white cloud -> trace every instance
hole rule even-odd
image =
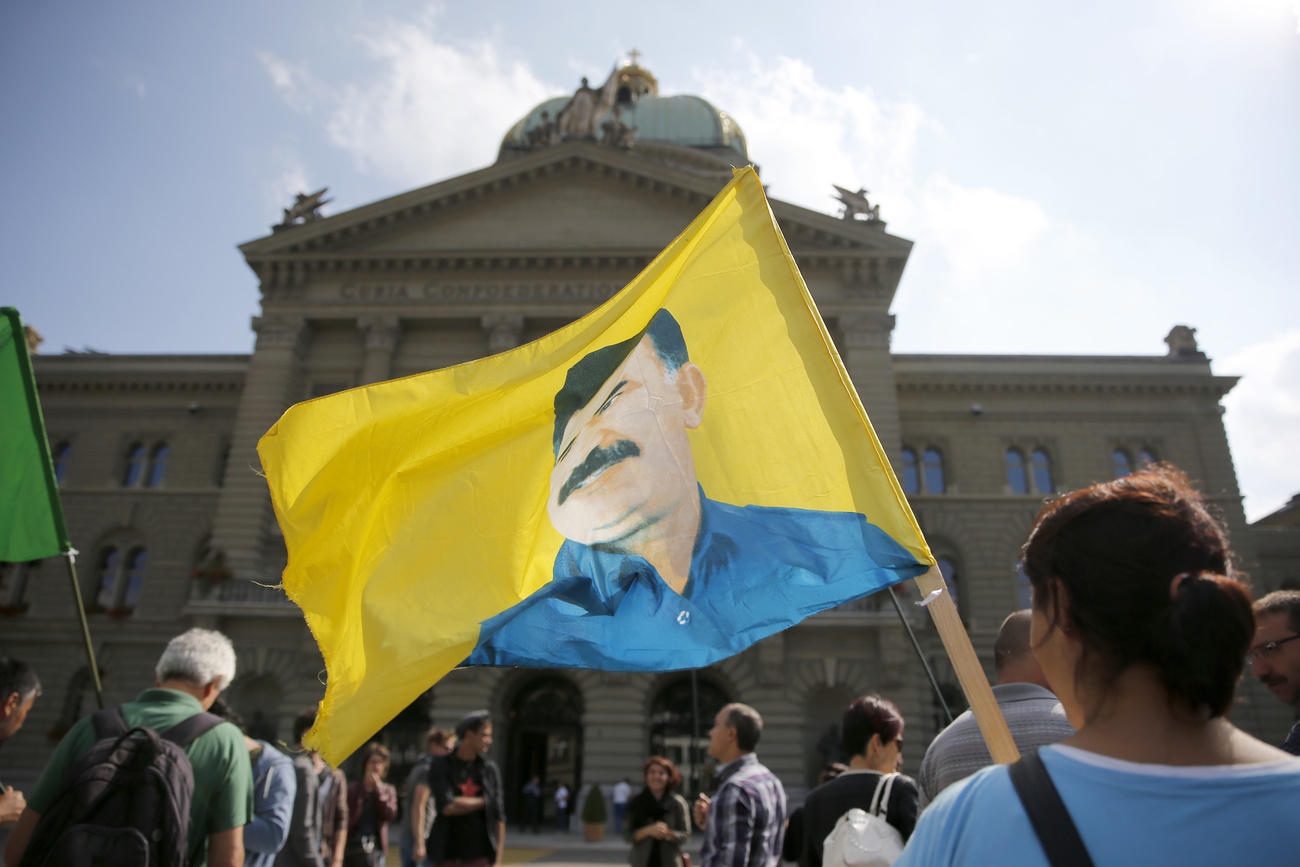
[[[440,43],[418,26],[391,22],[380,33],[363,37],[363,46],[383,71],[371,82],[345,87],[326,126],[332,142],[352,154],[362,170],[372,170],[402,183],[425,184],[452,173],[492,163],[503,134],[525,111],[555,92],[536,78],[523,63],[505,61],[489,43],[477,43],[462,48]]]
[[[1033,200],[985,187],[968,187],[955,184],[942,174],[927,178],[920,195],[919,229],[925,238],[941,247],[957,283],[969,283],[989,273],[1009,268],[1022,261],[1026,253],[1048,228],[1049,221],[1042,208]]]
[[[1228,410],[1225,418],[1241,490],[1250,492],[1246,500],[1247,518],[1254,520],[1278,508],[1300,489],[1300,466],[1294,459],[1295,432],[1300,426],[1300,329],[1291,329],[1260,343],[1251,346],[1214,365],[1219,372],[1241,375],[1242,379],[1223,401]]]
[[[296,66],[266,51],[258,52],[257,57],[269,76],[274,87],[288,105],[296,111],[307,113],[311,111],[315,103],[315,95],[320,86],[310,74],[305,66]]]
[[[268,188],[266,205],[272,224],[279,224],[283,217],[283,209],[291,205],[294,201],[296,194],[314,192],[316,188],[311,187],[305,167],[290,153],[279,153],[276,158],[283,164],[282,170]]]
[[[765,63],[734,41],[732,47],[741,60],[694,71],[695,87],[735,117],[745,132],[752,153],[762,157],[763,176],[775,197],[824,212],[836,212],[831,183],[849,188],[868,187],[872,203],[879,203],[892,231],[924,241],[927,248],[942,258],[955,280],[968,281],[1014,266],[1049,228],[1048,216],[1034,200],[983,186],[966,186],[940,173],[924,173],[916,166],[918,149],[926,138],[942,136],[942,125],[915,102],[879,100],[870,90],[847,86],[832,88],[818,81],[812,68],[804,61],[783,57]]]
[[[848,188],[869,187],[873,201],[883,201],[882,214],[888,221],[910,211],[907,193],[912,181],[914,155],[921,130],[935,131],[937,124],[912,102],[880,102],[870,91],[848,86],[837,89],[822,84],[806,62],[781,56],[768,64],[732,43],[740,58],[693,71],[694,90],[733,116],[744,131],[752,154],[761,158],[764,179],[776,197],[824,212],[835,210],[832,182]]]
[[[371,69],[362,79],[335,85],[314,77],[306,67],[293,65],[265,51],[258,55],[277,92],[294,109],[314,114],[320,108],[329,140],[352,157],[360,170],[410,185],[429,183],[446,176],[492,163],[506,129],[536,103],[561,91],[542,83],[525,64],[503,58],[487,41],[458,46],[438,41],[431,33],[435,18],[426,16],[415,22],[388,21],[356,39]]]

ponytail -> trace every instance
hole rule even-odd
[[[1242,583],[1219,573],[1180,573],[1170,582],[1170,603],[1152,619],[1144,655],[1155,665],[1166,688],[1196,708],[1208,710],[1211,716],[1222,716],[1231,706],[1235,685],[1244,667],[1244,656],[1255,630],[1251,595]]]

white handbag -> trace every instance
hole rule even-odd
[[[898,773],[884,774],[877,784],[871,803],[869,812],[854,807],[840,817],[832,831],[824,840],[822,861],[823,867],[886,867],[893,864],[902,852],[904,842],[901,833],[886,821],[885,816],[893,783]]]

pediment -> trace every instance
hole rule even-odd
[[[654,254],[681,232],[729,179],[717,173],[697,174],[589,142],[570,142],[308,223],[281,230],[240,246],[250,263],[267,258],[311,259],[316,256],[401,259],[466,253],[555,255]],[[772,207],[793,250],[906,256],[912,243],[860,223],[852,223],[775,200]]]

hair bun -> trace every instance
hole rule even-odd
[[[1248,646],[1254,631],[1251,594],[1242,583],[1228,576],[1208,571],[1179,573],[1170,581],[1170,604],[1152,621],[1148,639],[1149,655],[1158,665],[1166,685],[1198,707],[1207,707],[1215,717],[1226,711],[1232,699],[1233,686],[1241,668],[1244,650]]]

